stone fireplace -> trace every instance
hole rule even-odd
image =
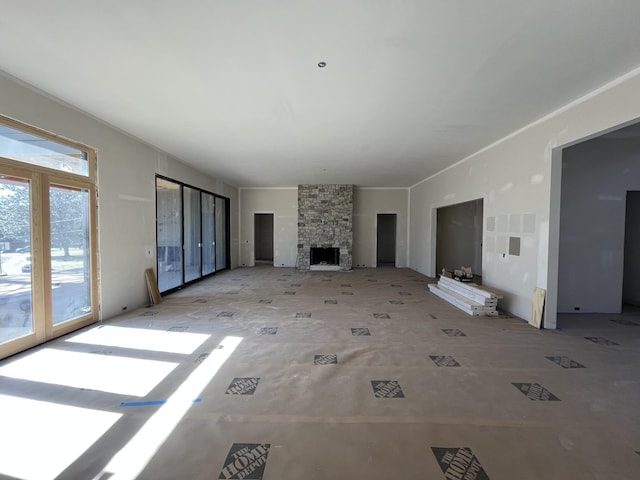
[[[352,227],[353,205],[353,185],[298,185],[298,270],[333,270],[348,271],[352,269]]]

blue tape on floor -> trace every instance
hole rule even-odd
[[[120,407],[128,407],[151,406],[162,405],[168,402],[165,400],[158,400],[156,401],[151,401],[129,402],[121,402]],[[196,398],[198,399],[193,400],[193,403],[199,403],[203,400],[200,398]]]

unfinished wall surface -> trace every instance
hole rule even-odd
[[[397,215],[396,236],[396,267],[407,267],[407,235],[408,189],[395,188],[361,188],[355,187],[353,197],[353,262],[355,267],[375,267],[377,262],[377,213],[392,213]]]
[[[462,266],[471,267],[474,274],[481,275],[482,271],[483,213],[482,199],[441,208],[437,209],[436,261],[436,271],[439,275],[443,268],[450,271],[461,268]]]
[[[298,186],[298,226],[297,265],[300,270],[309,270],[311,248],[339,248],[339,266],[341,271],[348,271],[352,269],[353,227],[353,185],[312,185],[304,184]]]
[[[146,268],[155,268],[156,258],[144,256],[148,248],[155,252],[156,235],[155,228],[155,177],[157,173],[227,197],[231,199],[231,267],[237,266],[237,217],[237,189],[218,180],[203,174],[158,150],[60,102],[54,100],[12,79],[0,75],[0,113],[23,122],[78,141],[96,148],[98,153],[99,233],[101,318],[107,319],[120,313],[125,304],[131,309],[149,303],[144,274]]]
[[[640,78],[637,71],[539,121],[470,157],[450,168],[413,186],[410,191],[410,267],[427,275],[435,275],[435,261],[434,208],[479,198],[484,199],[484,217],[497,219],[501,227],[509,230],[511,218],[529,230],[521,234],[521,256],[502,255],[509,245],[502,242],[489,245],[485,242],[483,250],[483,283],[505,292],[500,308],[527,319],[531,309],[532,293],[535,286],[547,289],[546,327],[554,327],[557,301],[557,286],[559,218],[559,181],[560,171],[553,150],[557,147],[567,146],[587,137],[630,122],[640,117]]]
[[[619,313],[622,307],[624,259],[626,195],[627,191],[640,190],[640,139],[593,139],[563,150],[562,177],[558,303],[558,312]]]
[[[272,213],[274,217],[274,239],[273,252],[274,258],[273,262],[274,266],[295,267],[297,248],[297,231],[298,207],[297,188],[242,188],[239,193],[240,199],[240,266],[255,266],[254,225],[254,213]]]

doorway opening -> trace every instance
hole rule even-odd
[[[377,251],[376,255],[377,263],[377,267],[396,267],[396,241],[397,219],[397,214],[382,213],[377,215]]]
[[[625,229],[623,280],[622,313],[635,313],[640,314],[640,273],[640,231],[640,191],[627,191],[626,198]]]
[[[640,173],[637,168],[637,159],[640,152],[640,123],[635,123],[564,148],[557,162],[561,194],[552,192],[552,197],[557,202],[558,232],[557,302],[546,316],[576,314],[620,314],[637,312],[639,282],[634,276],[639,264],[638,229]]]
[[[436,274],[439,275],[444,270],[451,271],[465,267],[471,267],[475,283],[481,284],[482,274],[482,249],[483,227],[483,198],[457,204],[438,208],[436,214]]]
[[[254,256],[256,264],[260,263],[269,264],[273,264],[274,255],[273,254],[273,245],[274,217],[273,213],[254,213]]]

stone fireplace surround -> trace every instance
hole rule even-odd
[[[311,248],[339,248],[339,264],[336,268],[343,272],[352,270],[353,206],[353,185],[330,184],[320,185],[303,184],[298,186],[298,224],[297,265],[299,270],[311,270]]]

